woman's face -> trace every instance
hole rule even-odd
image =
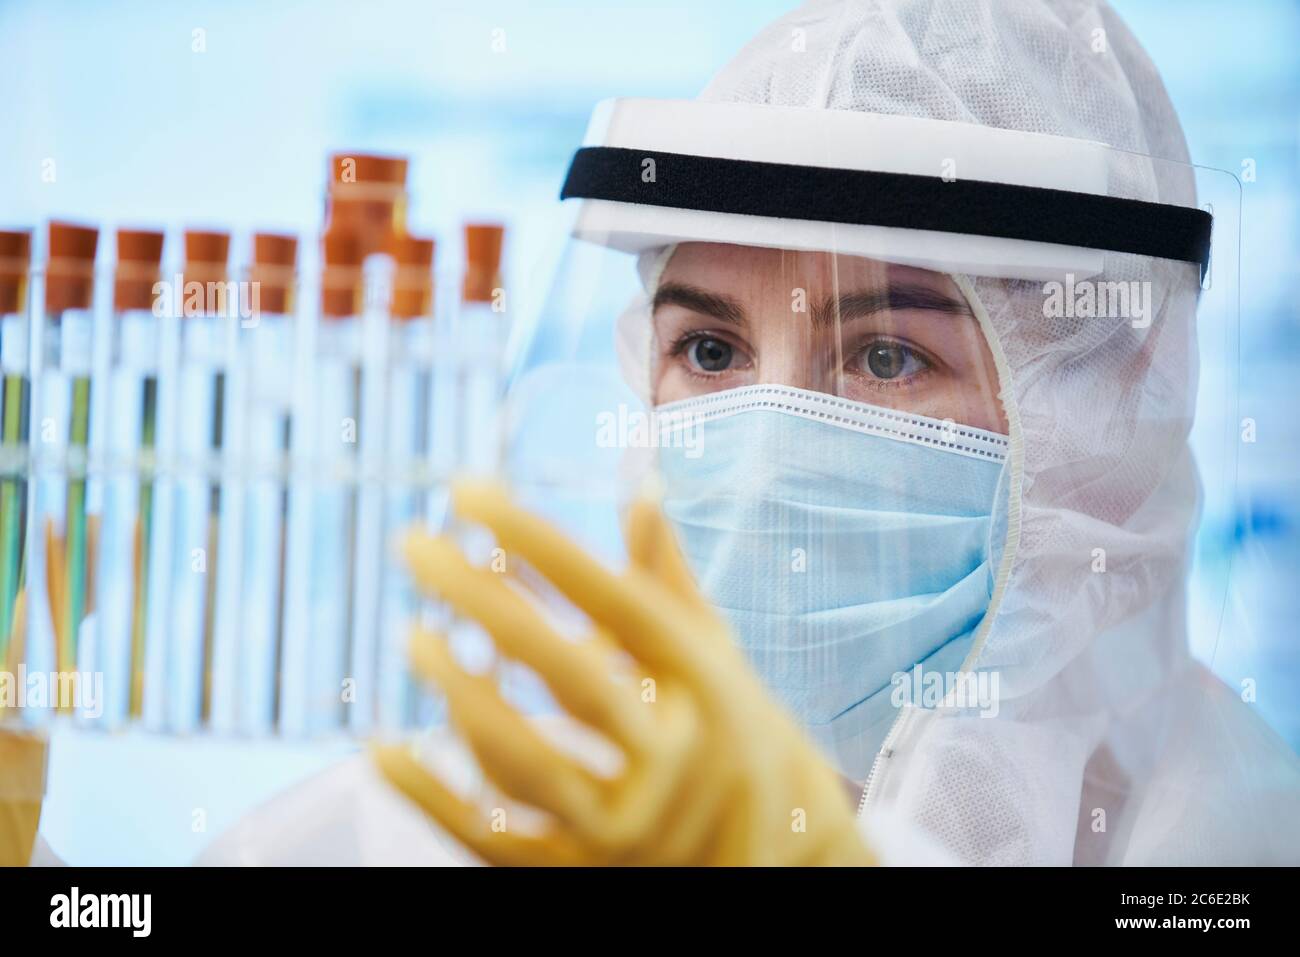
[[[1005,433],[994,362],[976,319],[952,278],[941,273],[850,256],[704,243],[678,245],[662,276],[653,303],[654,351],[654,401],[659,404],[752,384],[782,384]]]

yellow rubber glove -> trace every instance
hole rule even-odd
[[[568,713],[618,747],[624,760],[614,777],[602,776],[558,749],[500,696],[491,677],[470,675],[455,662],[443,638],[418,630],[411,641],[414,667],[444,692],[452,722],[474,752],[487,778],[511,799],[544,812],[547,826],[540,834],[493,829],[486,814],[448,788],[401,746],[378,747],[375,757],[387,778],[463,844],[492,864],[799,865],[875,863],[857,832],[852,806],[836,774],[769,695],[732,641],[728,628],[698,592],[667,525],[655,506],[644,501],[631,508],[627,538],[631,564],[623,575],[608,571],[556,529],[515,505],[498,485],[472,484],[457,487],[452,502],[457,515],[491,529],[499,546],[543,575],[597,626],[593,640],[579,643],[560,636],[506,576],[472,566],[452,540],[412,532],[402,546],[417,584],[486,629],[502,654],[535,670]]]
[[[45,783],[46,744],[44,738],[23,732],[0,729],[0,866],[26,866],[29,862],[37,834]]]

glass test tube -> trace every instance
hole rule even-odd
[[[155,287],[160,278],[164,234],[159,231],[118,229],[117,240],[109,384],[112,413],[108,441],[109,455],[102,565],[103,583],[99,633],[105,682],[106,716],[109,723],[143,717],[146,661],[154,584],[150,581],[157,564],[154,557],[160,367],[162,355],[162,317],[166,301],[158,298]]]
[[[504,385],[507,303],[500,273],[504,228],[494,224],[467,224],[465,228],[466,269],[462,286],[461,306],[455,331],[459,364],[458,382],[460,419],[459,467],[468,473],[482,475],[495,473],[499,465],[500,443],[498,418]]]
[[[455,407],[459,426],[457,468],[471,476],[500,476],[502,425],[500,419],[505,383],[505,349],[507,341],[507,298],[500,271],[505,228],[499,224],[469,223],[464,228],[465,271],[461,287],[461,300],[454,328],[457,374]],[[499,656],[492,641],[477,623],[454,618],[448,631],[453,652],[469,670],[491,674],[503,698],[525,708],[536,695],[536,682],[526,670]],[[481,528],[454,522],[451,529],[471,561],[508,575],[514,573],[510,557],[495,550],[492,534]],[[502,798],[495,786],[478,772],[476,803],[483,809],[498,806]]]
[[[493,224],[467,224],[464,233],[466,259],[459,307],[453,329],[456,372],[454,405],[457,431],[456,470],[477,477],[497,475],[499,469],[501,396],[503,392],[506,301],[500,273],[504,227]],[[492,672],[508,692],[512,670],[497,658],[494,645],[476,623],[454,618],[449,626],[449,637],[454,653],[470,671]],[[505,556],[495,553],[492,535],[480,527],[452,521],[449,527],[469,558],[477,563],[499,562]]]
[[[12,675],[23,660],[23,645],[26,635],[25,563],[27,531],[31,383],[29,363],[29,317],[27,307],[27,288],[32,236],[26,231],[0,231],[0,418],[0,669]]]
[[[388,287],[391,283],[392,260],[387,256],[392,239],[405,234],[407,160],[401,157],[349,152],[334,154],[330,161],[331,175],[326,210],[328,235],[352,235],[365,262],[364,288],[377,294],[369,298],[357,324],[361,326],[360,365],[366,371],[357,385],[359,434],[354,445],[357,486],[349,507],[353,513],[348,579],[350,591],[346,613],[348,621],[343,664],[351,684],[345,704],[350,725],[358,731],[367,729],[377,706],[377,649],[384,647],[382,637],[373,627],[381,612],[384,577],[382,573],[390,558],[385,552],[384,518],[388,496],[383,477],[389,392],[386,386],[385,358],[388,336]]]
[[[376,637],[376,696],[373,719],[379,726],[390,730],[412,725],[417,694],[407,663],[409,628],[418,617],[419,605],[405,573],[395,575],[397,559],[391,551],[395,536],[409,526],[428,522],[430,491],[433,481],[431,455],[432,407],[436,351],[433,288],[434,240],[405,236],[393,242],[393,255],[396,265],[390,304],[386,461],[386,505],[381,531],[382,553]]]
[[[347,702],[350,727],[364,732],[376,718],[381,703],[380,660],[384,634],[373,627],[381,617],[386,585],[385,569],[392,559],[387,551],[386,517],[390,496],[383,475],[386,442],[391,429],[387,409],[393,394],[387,385],[386,353],[389,340],[389,302],[386,291],[393,280],[393,261],[389,255],[392,239],[406,235],[406,158],[343,151],[330,157],[330,185],[325,217],[329,235],[349,234],[356,239],[365,263],[365,286],[368,298],[361,321],[361,364],[367,370],[358,389],[365,420],[356,419],[361,432],[355,450],[361,478],[356,490],[353,553],[350,563],[351,596],[347,614],[351,624],[346,649],[348,676],[351,680],[351,701]]]
[[[36,419],[42,431],[42,445],[52,445],[56,455],[39,468],[43,474],[40,510],[44,516],[44,580],[54,652],[54,668],[65,675],[78,672],[81,629],[91,608],[98,523],[87,510],[94,355],[94,262],[99,230],[65,223],[51,223],[45,283],[45,314],[42,335]],[[72,701],[59,701],[59,711],[70,712]],[[57,520],[60,494],[62,498],[61,531]]]
[[[173,556],[168,625],[172,639],[167,664],[167,723],[175,730],[185,730],[208,722],[212,714],[217,637],[218,587],[221,559],[220,544],[228,409],[227,382],[231,356],[231,334],[238,319],[239,302],[238,286],[228,278],[229,234],[189,229],[185,234],[185,264],[182,276],[182,307],[179,381],[181,412],[177,420],[177,450],[183,463],[177,479],[174,539],[180,553]]]
[[[288,550],[290,503],[290,464],[292,455],[295,346],[295,274],[297,239],[293,236],[258,232],[253,238],[254,256],[249,278],[258,303],[256,320],[240,330],[240,361],[247,371],[244,420],[246,424],[242,470],[249,478],[243,549],[243,607],[240,625],[240,696],[236,724],[242,731],[262,734],[280,726],[283,703],[281,692],[285,662],[285,628],[288,599]]]
[[[313,401],[316,492],[313,503],[310,650],[306,722],[310,730],[345,727],[351,699],[347,685],[352,657],[357,561],[357,532],[363,378],[363,243],[353,234],[328,233],[324,236],[319,325],[316,336],[315,377]]]

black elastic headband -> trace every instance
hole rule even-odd
[[[1203,276],[1209,264],[1212,216],[1199,209],[1055,189],[908,174],[816,167],[609,147],[584,147],[576,151],[560,196],[765,217],[906,228],[1060,244],[1198,263]],[[654,160],[653,182],[643,180],[643,162]]]

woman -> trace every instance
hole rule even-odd
[[[603,741],[551,733],[520,716],[487,678],[467,673],[439,635],[416,636],[416,665],[447,692],[452,718],[501,798],[479,807],[452,774],[436,775],[404,748],[379,751],[382,772],[476,856],[498,863],[891,863],[1048,864],[1297,863],[1296,756],[1187,651],[1184,590],[1199,487],[1187,440],[1196,392],[1196,310],[1210,242],[1179,124],[1152,64],[1108,6],[1091,1],[950,3],[815,1],[766,28],[693,104],[618,104],[598,115],[564,191],[581,204],[575,235],[585,243],[636,254],[642,290],[619,323],[618,340],[629,381],[655,414],[654,493],[628,510],[628,570],[615,575],[494,487],[464,486],[455,499],[461,519],[486,525],[506,552],[549,580],[594,626],[591,642],[564,641],[516,585],[468,563],[450,540],[413,535],[405,547],[417,581],[490,631],[502,653],[538,671],[563,709]],[[331,778],[351,796],[382,794],[366,767]],[[247,827],[226,842],[262,860],[265,829]],[[1231,321],[1202,305],[1201,324]]]

